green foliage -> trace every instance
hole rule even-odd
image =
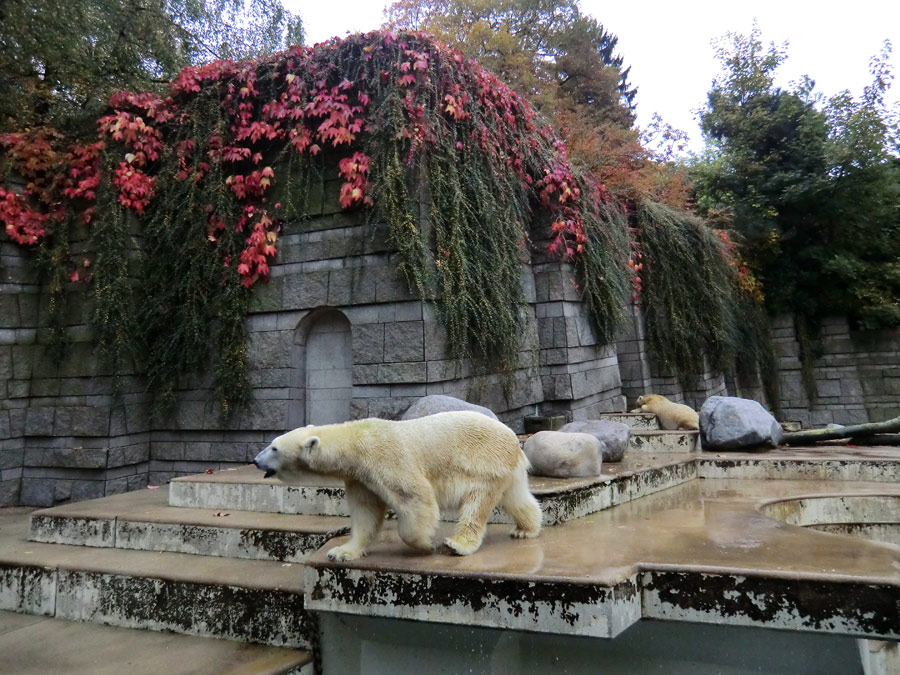
[[[618,39],[596,20],[580,11],[577,0],[396,0],[386,9],[390,26],[408,30],[426,30],[475,59],[521,93],[527,94],[539,109],[550,116],[562,105],[586,105],[595,120],[630,126],[634,120],[634,99],[636,91],[628,80],[629,69],[624,67],[622,57],[615,53]]]
[[[888,65],[889,44],[872,63],[873,83],[858,101],[844,91],[823,107],[808,78],[788,91],[774,86],[774,72],[785,59],[785,48],[764,47],[756,27],[749,36],[730,34],[716,52],[724,71],[714,82],[700,120],[710,148],[695,168],[696,194],[700,213],[723,222],[743,241],[743,256],[762,283],[769,312],[801,314],[806,325],[814,326],[827,314],[845,314],[863,329],[900,325],[900,287],[897,282],[900,259],[900,166],[896,158],[897,118],[884,101],[891,77]]]
[[[147,90],[159,87],[186,65],[221,58],[254,58],[300,41],[302,34],[300,20],[285,10],[279,0],[76,0],[66,3],[64,9],[54,0],[4,0],[0,8],[0,132],[47,124],[80,132],[93,131],[90,125],[115,90]]]
[[[705,371],[704,356],[708,356],[714,368],[724,371],[730,366],[736,354],[737,324],[741,319],[737,311],[737,297],[733,279],[734,273],[723,250],[721,240],[699,219],[685,212],[651,202],[644,202],[637,207],[637,218],[644,263],[642,279],[644,284],[643,303],[645,314],[648,345],[652,358],[664,370],[676,375],[684,382],[690,382]]]
[[[1,186],[0,219],[15,242],[50,252],[73,217],[89,225],[96,257],[91,286],[100,345],[116,372],[131,372],[132,361],[146,374],[159,413],[172,407],[184,378],[212,370],[216,396],[226,417],[249,393],[249,365],[244,324],[252,285],[267,279],[282,222],[304,213],[304,186],[325,161],[337,160],[342,208],[373,208],[371,216],[387,223],[399,255],[399,268],[422,298],[436,302],[446,329],[451,356],[474,363],[481,370],[506,371],[518,361],[524,301],[520,267],[528,260],[527,229],[534,208],[550,219],[549,252],[579,265],[585,295],[604,338],[611,339],[624,308],[624,219],[595,182],[576,173],[563,144],[518,95],[474,62],[421,34],[370,33],[245,63],[220,62],[185,69],[170,86],[170,97],[124,92],[111,97],[112,110],[98,121],[98,142],[63,148],[60,135],[5,134],[0,143],[30,186],[21,194]],[[60,279],[80,280],[66,248],[52,262]],[[131,239],[139,233],[140,253]]]
[[[627,216],[617,205],[600,203],[596,212],[586,219],[586,234],[589,244],[577,259],[578,279],[582,297],[590,313],[596,330],[599,344],[611,344],[626,321],[626,311],[630,289],[625,271],[629,245]]]

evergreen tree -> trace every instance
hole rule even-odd
[[[900,214],[898,163],[890,148],[897,127],[883,100],[891,77],[887,64],[888,47],[873,64],[874,83],[857,102],[846,91],[823,106],[809,78],[787,90],[774,85],[774,73],[786,56],[785,47],[764,46],[757,28],[748,36],[729,34],[716,52],[724,71],[714,82],[700,120],[709,149],[695,168],[697,206],[702,214],[725,221],[741,238],[745,257],[762,283],[770,312],[791,312],[805,318],[811,327],[824,315],[845,313],[866,328],[900,324],[900,267],[900,238],[896,237]]]
[[[3,0],[0,7],[0,131],[51,124],[69,130],[95,117],[113,91],[124,89],[149,90],[169,80],[184,66],[224,58],[250,58],[282,48],[302,39],[301,21],[283,8],[279,0],[76,0],[66,4],[64,12],[56,0]]]

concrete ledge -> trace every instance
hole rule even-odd
[[[633,429],[629,437],[628,452],[635,453],[691,453],[700,451],[698,431],[655,430]]]
[[[900,488],[871,483],[790,481],[697,480],[545,530],[534,540],[511,540],[500,526],[490,526],[483,547],[471,556],[418,555],[403,545],[390,525],[365,559],[342,563],[329,561],[322,550],[309,559],[305,573],[307,606],[317,611],[577,635],[611,636],[640,618],[805,631],[894,640],[900,637],[900,554],[898,547],[826,534],[780,523],[759,512],[764,504],[807,492],[828,490],[837,495],[893,495],[900,499]],[[637,589],[638,606],[625,589]]]
[[[864,637],[876,636],[887,639],[897,639],[900,635],[900,589],[896,584],[864,583],[833,579],[801,579],[771,575],[759,576],[723,572],[719,574],[655,570],[641,575],[643,617],[655,619],[832,633]]]
[[[489,579],[478,576],[447,576],[392,573],[371,573],[344,567],[324,568],[307,567],[305,571],[307,609],[424,621],[583,636],[613,638],[640,619],[640,601],[637,583],[633,577],[611,587],[594,584],[567,586],[552,582],[537,583],[518,579]]]
[[[312,474],[304,477],[302,485],[288,485],[273,479],[265,479],[254,466],[226,473],[202,474],[174,479],[170,485],[169,504],[176,507],[239,510],[270,513],[300,514],[308,516],[349,516],[342,482]],[[641,457],[634,461],[629,460],[603,467],[603,473],[596,477],[561,479],[532,476],[529,480],[531,489],[541,506],[545,525],[554,525],[587,515],[682,483],[697,477],[692,456],[667,453],[661,458]],[[498,509],[491,515],[490,523],[511,523],[509,517]],[[444,521],[456,521],[456,513],[448,511],[441,514]]]
[[[254,560],[274,560],[284,562],[302,562],[329,539],[350,531],[347,519],[230,511],[169,508],[164,490],[144,490],[107,498],[46,509],[31,513],[29,539],[36,542],[151,551],[164,551]]]
[[[303,607],[302,565],[264,561],[238,560],[180,554],[46,544],[26,541],[27,515],[0,513],[0,609],[128,627],[215,637],[279,646],[307,648],[310,644],[309,618]]]

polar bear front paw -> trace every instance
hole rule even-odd
[[[361,551],[345,545],[332,548],[327,553],[328,559],[334,561],[348,561],[357,559],[362,557],[366,554],[364,550]]]
[[[514,528],[510,533],[510,537],[519,539],[532,538],[539,536],[541,530],[525,530],[518,528]]]
[[[453,552],[451,553],[462,556],[469,555],[473,553],[479,548],[480,542],[475,544],[467,544],[453,538],[445,538],[442,543]]]

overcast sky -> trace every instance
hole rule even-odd
[[[718,71],[711,41],[730,31],[749,33],[756,18],[764,42],[789,42],[788,59],[779,71],[779,83],[785,85],[807,73],[816,81],[817,89],[828,97],[846,88],[857,96],[870,81],[868,60],[880,50],[883,41],[890,38],[895,50],[892,61],[896,72],[900,61],[900,0],[856,0],[852,2],[828,0],[756,0],[752,2],[684,0],[637,0],[611,3],[598,0],[581,0],[581,9],[599,20],[619,38],[618,51],[631,68],[630,80],[637,89],[638,124],[645,125],[656,111],[669,123],[690,133],[693,150],[703,147],[695,113],[703,104],[712,79]],[[302,16],[308,44],[351,33],[376,29],[382,24],[384,3],[377,0],[341,0],[335,3],[318,0],[284,0],[286,6]],[[900,100],[900,81],[896,81],[890,97],[895,104]]]

